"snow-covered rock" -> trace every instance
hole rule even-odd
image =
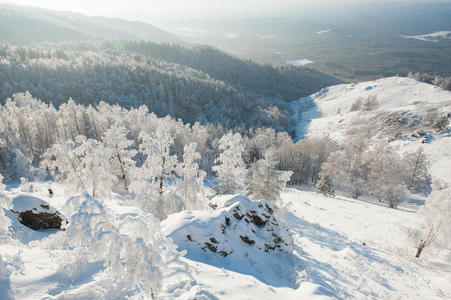
[[[30,228],[35,230],[44,229],[60,229],[63,224],[64,216],[59,212],[52,206],[47,202],[41,199],[31,196],[23,194],[25,195],[19,195],[14,198],[12,202],[12,211],[18,214],[18,218],[21,223],[26,226]]]
[[[292,255],[293,243],[288,231],[275,214],[275,207],[268,201],[254,201],[242,195],[222,196],[211,201],[217,205],[216,210],[204,211],[184,211],[180,213],[171,215],[162,224],[164,234],[173,239],[179,250],[187,250],[186,258],[207,263],[246,274],[252,275],[264,282],[269,282],[273,285],[292,286],[295,279],[292,270],[296,258]]]

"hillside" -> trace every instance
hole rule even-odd
[[[451,141],[451,134],[449,130],[439,133],[434,127],[438,120],[444,117],[450,120],[451,106],[451,92],[437,87],[408,78],[398,77],[391,77],[363,83],[338,85],[326,88],[310,96],[291,103],[291,128],[296,131],[297,138],[328,135],[334,140],[343,143],[353,135],[360,134],[369,139],[372,144],[379,140],[389,141],[391,145],[399,147],[399,152],[413,151],[422,146],[432,163],[431,172],[434,178],[451,183],[451,161],[450,157]],[[363,102],[370,96],[377,100],[377,105],[369,111],[362,111],[362,107],[352,112],[351,107],[360,97]]]
[[[217,222],[223,219],[224,210],[214,211],[187,211],[172,215],[162,224],[164,232],[177,236],[172,242],[165,240],[166,247],[176,247],[186,256],[173,261],[162,283],[161,299],[273,299],[344,299],[379,298],[440,299],[451,297],[451,291],[449,283],[451,267],[446,261],[446,251],[437,257],[434,252],[425,252],[425,260],[414,259],[415,246],[407,243],[405,229],[416,227],[422,221],[416,214],[421,199],[402,204],[397,211],[373,202],[352,199],[342,196],[333,199],[321,196],[311,190],[289,188],[282,195],[284,203],[289,207],[284,224],[289,230],[294,243],[292,254],[258,252],[255,245],[249,245],[239,240],[232,240],[232,234],[224,236],[230,240],[226,245]],[[105,279],[105,270],[101,264],[92,261],[83,269],[70,272],[67,268],[76,261],[76,257],[67,260],[68,250],[62,248],[64,232],[50,231],[34,231],[21,225],[14,214],[7,212],[8,220],[13,223],[9,228],[13,238],[0,246],[0,253],[4,258],[8,255],[16,255],[16,267],[12,264],[6,264],[12,274],[6,282],[0,282],[5,291],[10,289],[14,298],[29,299],[52,297],[56,299],[98,297],[104,295],[113,297],[114,289]],[[139,225],[145,214],[139,209],[124,202],[124,197],[117,196],[107,201],[104,209],[108,211],[108,220],[129,236],[142,236]],[[13,199],[29,196],[47,199],[46,189],[51,187],[56,194],[50,201],[57,209],[67,212],[68,205],[61,185],[49,182],[39,183],[34,182],[34,192],[24,192],[15,185],[8,185],[5,195]],[[192,246],[199,235],[216,238],[220,247],[228,247],[235,252],[228,257]],[[192,241],[180,234],[180,230],[191,233]],[[277,271],[282,266],[283,272]]]
[[[262,65],[251,61],[240,59],[210,47],[198,46],[164,45],[150,42],[122,41],[55,43],[47,43],[30,46],[19,46],[0,44],[0,103],[16,93],[29,91],[33,96],[58,107],[70,98],[80,104],[96,106],[102,101],[127,108],[145,105],[154,113],[162,117],[168,115],[190,123],[219,124],[227,128],[240,127],[246,128],[267,127],[283,130],[287,128],[287,102],[341,81],[312,70],[287,66]]]
[[[131,22],[115,18],[97,17],[90,17],[82,14],[69,12],[59,12],[35,7],[0,4],[0,39],[2,42],[15,43],[24,43],[50,41],[55,42],[81,40],[117,39],[132,40],[144,40],[156,42],[183,42],[179,38],[156,27],[142,22]]]

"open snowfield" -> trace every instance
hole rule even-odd
[[[451,297],[451,266],[448,261],[450,253],[425,250],[422,260],[414,259],[415,245],[407,244],[405,230],[417,226],[421,221],[415,212],[425,199],[415,197],[395,210],[378,203],[339,196],[333,199],[324,197],[308,189],[287,188],[282,197],[287,209],[286,215],[288,227],[294,241],[293,258],[299,262],[294,271],[296,282],[292,283],[280,279],[289,274],[270,274],[261,281],[254,275],[253,265],[264,269],[278,259],[278,255],[263,253],[256,256],[252,245],[243,244],[234,246],[244,267],[238,268],[229,264],[225,258],[200,251],[195,255],[189,252],[181,259],[186,265],[182,280],[178,277],[169,277],[164,283],[163,299],[380,299],[445,299]],[[10,281],[2,285],[3,290],[10,288],[10,295],[15,299],[89,299],[88,292],[100,279],[103,268],[101,264],[89,265],[77,278],[68,278],[59,271],[67,258],[66,251],[48,247],[57,236],[57,231],[34,231],[21,225],[12,213],[7,213],[12,223],[10,230],[14,239],[10,244],[0,246],[0,254],[18,255],[24,264],[23,269],[13,270]],[[15,185],[9,185],[5,194],[11,198],[31,196],[47,200],[61,211],[66,198],[61,187],[54,183],[34,183],[34,192],[29,193],[23,192]],[[189,223],[186,219],[204,224],[197,229],[213,230],[211,212],[183,212],[170,216],[163,227],[179,228],[181,222]],[[112,222],[118,222],[128,216],[142,214],[137,208],[121,205],[121,197],[115,197],[106,206],[110,213]],[[55,196],[50,200],[46,194],[49,185],[55,190]],[[179,250],[184,250],[190,242],[177,240]]]

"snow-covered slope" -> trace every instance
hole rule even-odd
[[[399,146],[401,154],[407,151],[414,151],[422,145],[432,164],[431,172],[434,177],[451,183],[451,132],[437,133],[433,128],[434,124],[440,117],[451,116],[451,92],[429,84],[419,82],[413,79],[401,77],[391,77],[368,82],[339,85],[326,88],[308,97],[292,102],[291,107],[292,113],[291,118],[292,128],[296,133],[297,139],[309,136],[322,136],[326,135],[343,144],[351,135],[362,134],[373,142],[381,139],[390,140],[392,145]],[[354,103],[360,98],[364,101],[370,97],[377,98],[378,105],[372,111],[350,110]]]
[[[378,203],[339,196],[333,199],[321,196],[312,190],[288,188],[282,195],[283,203],[288,207],[283,228],[288,228],[292,236],[293,253],[289,254],[282,251],[265,252],[252,249],[265,239],[265,235],[243,220],[232,220],[235,208],[239,205],[253,216],[252,209],[257,214],[258,203],[243,197],[228,196],[223,198],[224,207],[208,211],[187,211],[172,215],[162,224],[164,232],[171,237],[185,256],[178,267],[165,274],[160,299],[353,299],[445,299],[451,297],[451,266],[443,262],[449,252],[434,253],[428,250],[424,254],[425,260],[414,259],[415,246],[405,242],[405,229],[417,226],[420,222],[415,213],[422,199],[401,204],[396,211]],[[97,263],[86,263],[82,272],[73,278],[61,271],[72,268],[72,252],[58,245],[65,233],[60,231],[34,231],[25,227],[17,221],[12,213],[6,213],[12,223],[9,229],[13,239],[0,245],[0,256],[8,258],[7,270],[12,274],[0,282],[0,298],[7,299],[8,294],[15,299],[93,299],[93,291],[102,289],[104,265]],[[144,216],[138,208],[126,205],[123,197],[114,196],[105,206],[109,213],[109,222],[118,227],[128,236],[140,236],[140,232],[146,232],[145,228],[130,226]],[[204,251],[196,242],[213,236],[220,244],[229,243],[224,247],[234,247],[235,252],[225,257],[208,249]],[[34,183],[34,192],[23,192],[13,185],[7,187],[6,196],[12,198],[21,195],[44,198],[49,183]],[[64,211],[65,196],[59,184],[50,183],[56,195],[49,200],[57,209]],[[256,241],[252,246],[239,240],[239,232],[248,230],[247,235]],[[230,227],[226,227],[227,234],[223,234],[220,225],[226,223],[225,217],[231,218]],[[108,291],[104,286],[105,299],[115,299]],[[272,271],[285,269],[286,274],[278,274]],[[190,232],[192,241],[185,238]],[[279,268],[273,268],[275,264],[280,264]],[[16,255],[12,259],[6,255]]]

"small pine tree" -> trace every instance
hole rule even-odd
[[[317,193],[320,193],[327,197],[331,197],[331,198],[335,197],[335,193],[334,186],[331,179],[329,175],[325,174],[321,174],[321,176],[320,180],[317,185],[316,188]]]

